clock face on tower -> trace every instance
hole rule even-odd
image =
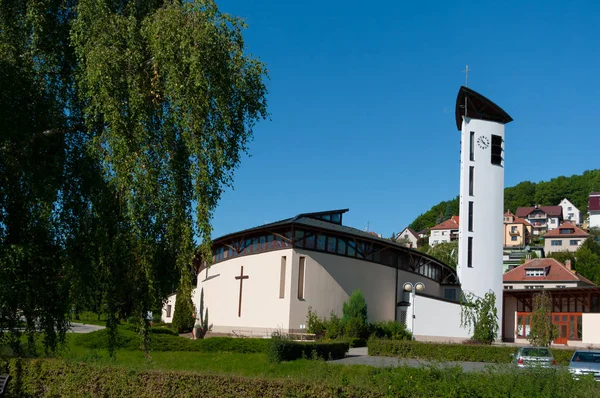
[[[489,146],[489,140],[487,137],[483,136],[479,136],[477,140],[477,143],[480,148],[485,149]]]

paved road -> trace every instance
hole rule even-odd
[[[71,323],[71,327],[69,331],[69,332],[76,333],[88,333],[103,329],[105,328],[104,326],[100,326],[87,324],[75,323]]]
[[[351,348],[348,353],[346,358],[338,360],[330,361],[330,363],[352,365],[365,365],[377,367],[394,367],[399,366],[422,367],[433,365],[444,367],[449,367],[460,366],[463,370],[468,372],[485,370],[491,368],[499,369],[508,367],[504,364],[502,365],[479,362],[438,362],[422,360],[390,357],[369,356],[366,346],[359,348]]]

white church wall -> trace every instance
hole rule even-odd
[[[461,319],[461,307],[459,303],[454,303],[438,300],[423,296],[417,294],[414,305],[415,316],[414,329],[414,334],[417,340],[424,341],[439,341],[443,342],[448,341],[456,342],[461,341],[470,337],[468,329],[460,327]],[[407,320],[407,327],[410,331],[412,322],[410,318],[411,310],[409,306]]]
[[[231,259],[214,264],[206,271],[201,272],[198,278],[197,295],[204,288],[205,307],[209,308],[209,322],[213,324],[213,332],[229,333],[233,330],[242,334],[252,333],[267,335],[276,330],[287,330],[289,326],[289,309],[291,285],[292,281],[291,263],[293,256],[293,249],[284,249],[254,255],[250,255]],[[285,291],[284,298],[280,298],[280,284],[282,256],[286,257]],[[239,276],[242,265],[244,274],[248,279],[243,279],[241,313],[238,317],[240,282],[235,277]]]
[[[169,296],[168,297],[165,303],[162,308],[161,319],[163,322],[168,323],[172,323],[173,316],[175,307],[176,295],[177,294],[173,294]]]
[[[292,290],[291,295],[290,328],[295,329],[305,324],[309,305],[321,317],[329,317],[332,310],[341,317],[343,304],[354,290],[360,289],[364,296],[368,307],[369,321],[394,320],[396,308],[395,297],[395,269],[374,263],[335,255],[304,250],[296,250],[292,270]],[[300,257],[305,257],[305,292],[303,300],[298,299],[298,270]]]
[[[596,313],[582,313],[582,345],[589,345],[591,344],[600,345],[600,314]],[[569,345],[573,345],[571,341],[569,341]]]

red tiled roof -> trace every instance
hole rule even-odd
[[[403,231],[398,234],[397,238],[400,238],[403,233],[403,232],[407,231],[411,234],[417,239],[419,239],[419,234],[417,232],[412,229],[407,227]]]
[[[516,216],[519,217],[526,218],[529,214],[535,210],[540,210],[544,212],[550,216],[557,216],[562,215],[562,206],[540,206],[538,207],[522,207],[518,208],[516,212]]]
[[[431,228],[431,230],[439,230],[454,229],[458,229],[459,225],[459,216],[452,216],[451,218]]]
[[[509,216],[514,214],[510,211],[510,208],[504,215],[505,216]]]
[[[541,259],[533,259],[509,271],[503,275],[503,282],[510,282],[543,281],[580,281],[590,285],[594,285],[594,283],[573,271],[571,271],[564,265],[558,261],[552,258],[545,258]],[[534,277],[526,276],[526,269],[530,268],[548,268],[545,276]]]
[[[588,206],[588,210],[593,211],[599,211],[600,209],[600,192],[591,192],[589,196]]]
[[[585,237],[590,236],[586,232],[579,228],[575,225],[567,221],[560,225],[559,227],[549,231],[545,235],[545,237],[558,237],[556,238],[562,237],[566,238],[571,237]],[[573,229],[574,232],[566,234],[564,233],[561,234],[560,231],[562,229]]]
[[[531,226],[531,225],[527,220],[522,218],[516,217],[513,222],[514,223],[520,223],[525,225],[526,226]]]

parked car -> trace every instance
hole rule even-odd
[[[545,347],[520,347],[515,354],[511,354],[513,357],[513,364],[520,368],[530,368],[534,367],[553,368],[556,366],[555,360],[550,350]]]
[[[596,381],[600,381],[600,351],[586,350],[579,350],[574,352],[569,365],[569,370],[576,380],[583,375],[593,375]]]

